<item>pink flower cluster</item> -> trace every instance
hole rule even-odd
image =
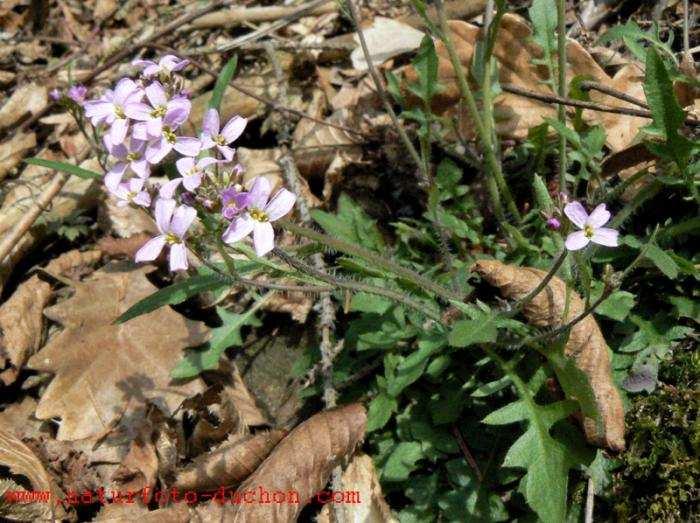
[[[189,63],[169,54],[157,61],[137,60],[131,63],[142,71],[139,79],[122,78],[99,98],[82,102],[86,92],[73,93],[94,127],[103,131],[102,139],[109,154],[109,168],[104,180],[106,188],[118,201],[118,206],[135,205],[150,209],[153,203],[155,220],[160,234],[147,242],[136,254],[135,261],[153,261],[168,246],[170,270],[186,270],[188,266],[185,238],[199,212],[216,213],[222,225],[223,241],[230,244],[241,240],[252,233],[256,255],[263,256],[274,248],[274,231],[270,223],[291,212],[297,196],[284,188],[271,195],[272,189],[266,178],[258,177],[253,180],[249,191],[245,191],[240,183],[242,167],[234,162],[235,149],[230,146],[242,135],[247,123],[245,118],[235,116],[222,126],[217,109],[209,109],[204,117],[200,137],[186,136],[180,132],[190,116],[192,105],[175,74]],[[168,163],[172,152],[180,156],[174,162],[178,176],[161,185],[158,190],[149,183],[152,171],[160,164]]]

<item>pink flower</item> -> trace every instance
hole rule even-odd
[[[561,224],[559,220],[555,217],[551,217],[547,219],[546,223],[547,227],[551,230],[558,230],[561,226]]]
[[[255,251],[258,256],[263,256],[274,248],[274,231],[271,223],[281,218],[291,211],[296,199],[296,195],[285,189],[280,189],[270,200],[271,187],[269,182],[265,177],[259,176],[255,180],[248,196],[248,206],[243,213],[235,218],[223,234],[222,238],[224,242],[231,244],[244,238],[252,232]]]
[[[77,84],[70,87],[68,91],[68,97],[72,100],[78,105],[82,105],[85,100],[87,93],[87,87],[81,84]]]
[[[53,101],[57,101],[61,99],[62,98],[62,94],[60,90],[58,88],[54,88],[49,92],[49,96]]]
[[[189,64],[189,60],[180,60],[177,56],[171,55],[164,55],[157,63],[150,60],[141,60],[139,59],[132,61],[132,66],[133,65],[141,69],[144,77],[148,78],[161,75],[169,77],[171,73],[182,69]]]
[[[200,140],[202,144],[202,150],[207,150],[215,146],[227,161],[232,161],[235,151],[228,145],[241,136],[247,124],[247,120],[239,116],[233,116],[221,130],[220,128],[220,120],[217,110],[212,108],[207,111],[204,118]]]
[[[139,177],[145,179],[150,176],[150,168],[144,157],[144,153],[146,146],[146,142],[131,137],[128,141],[116,144],[112,144],[110,135],[105,135],[103,139],[105,145],[110,154],[118,160],[105,175],[105,185],[110,189],[116,187],[121,181],[124,175],[129,168]]]
[[[117,206],[122,207],[126,206],[132,203],[139,206],[145,207],[149,207],[151,203],[150,195],[143,189],[145,180],[141,178],[135,177],[126,182],[120,183],[114,188],[108,186],[108,190],[118,199]]]
[[[183,157],[175,162],[177,170],[182,176],[166,182],[161,188],[159,195],[162,198],[172,198],[177,187],[182,184],[186,190],[191,192],[197,189],[201,183],[206,168],[218,162],[214,158],[210,157],[203,158],[198,161],[191,157]]]
[[[176,208],[176,202],[171,199],[157,199],[155,206],[155,216],[157,226],[161,234],[153,238],[144,244],[135,255],[136,263],[155,260],[167,244],[170,248],[169,257],[170,271],[184,270],[188,268],[187,251],[184,241],[187,231],[196,217],[196,210],[186,205],[182,205]]]
[[[120,143],[124,141],[128,130],[128,114],[133,108],[134,104],[138,104],[144,96],[143,90],[131,79],[123,78],[116,84],[114,92],[108,89],[100,99],[85,102],[85,116],[90,118],[94,126],[104,123],[111,126],[109,132],[112,143]]]
[[[164,120],[180,125],[188,118],[191,107],[191,103],[185,97],[174,97],[168,101],[166,91],[159,82],[155,81],[145,88],[145,93],[150,105],[142,103],[131,105],[127,116],[142,123],[134,124],[134,136],[143,140],[161,137]]]
[[[237,215],[247,208],[250,202],[250,193],[237,190],[237,187],[230,187],[221,191],[220,195],[222,206],[222,215],[228,220],[232,220]]]
[[[618,246],[618,231],[609,228],[603,227],[611,218],[611,214],[606,208],[606,204],[600,204],[588,215],[583,206],[578,201],[574,201],[564,206],[564,212],[571,222],[581,230],[571,233],[567,237],[565,245],[568,250],[573,251],[582,249],[588,245],[591,241],[597,244],[613,247]]]

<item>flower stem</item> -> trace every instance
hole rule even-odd
[[[487,167],[492,181],[487,181],[494,211],[499,221],[505,223],[506,219],[499,199],[502,194],[509,212],[515,217],[517,221],[521,221],[521,217],[503,176],[501,165],[496,156],[493,143],[479,112],[475,97],[469,85],[453,42],[450,35],[442,0],[435,0],[440,30],[440,37],[443,41],[448,52],[453,68],[455,72],[460,93],[467,106],[481,144]],[[493,109],[491,107],[484,107],[485,112]],[[495,186],[491,183],[495,181]]]
[[[563,249],[561,253],[545,276],[534,289],[515,304],[511,311],[510,315],[514,315],[521,311],[526,305],[542,292],[556,274],[568,255],[568,249]]]
[[[565,8],[566,0],[557,0],[558,44],[558,93],[560,97],[565,98],[567,94],[566,75],[566,43],[565,20]],[[567,142],[564,133],[559,133],[559,192],[566,194],[566,181],[567,163],[566,148]],[[558,119],[562,125],[566,125],[566,113],[564,104],[558,104]]]
[[[279,220],[275,222],[290,232],[317,242],[343,253],[361,258],[384,270],[392,273],[426,291],[433,293],[447,302],[454,300],[462,301],[462,295],[440,285],[413,271],[358,245],[352,244],[326,235],[312,229],[295,224],[287,220]]]

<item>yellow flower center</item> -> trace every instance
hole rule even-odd
[[[225,146],[226,145],[226,141],[224,136],[220,134],[215,137],[214,136],[214,141],[217,145],[221,146]]]
[[[169,143],[174,144],[176,141],[176,136],[174,132],[167,126],[163,126],[163,135]]]
[[[266,213],[260,209],[256,209],[254,208],[249,211],[250,216],[255,220],[261,222],[267,222],[269,219]]]
[[[583,230],[585,237],[591,239],[594,234],[594,228],[589,225],[585,225],[583,229]]]
[[[150,114],[153,118],[159,118],[163,117],[166,113],[166,106],[162,105],[159,105],[152,110]]]
[[[137,152],[131,152],[127,154],[126,159],[131,162],[138,160],[141,158],[141,154]]]
[[[167,234],[166,235],[166,243],[169,245],[177,244],[181,243],[181,239],[178,237],[173,233],[169,233]]]
[[[127,117],[126,116],[123,107],[116,105],[114,107],[114,112],[115,116],[119,119],[123,119]]]

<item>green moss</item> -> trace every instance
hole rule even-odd
[[[613,487],[617,517],[621,521],[689,521],[699,513],[698,490],[700,486],[700,467],[698,463],[698,449],[700,441],[700,426],[697,417],[700,392],[697,388],[699,371],[698,356],[691,349],[680,353],[660,369],[661,385],[652,395],[640,395],[635,398],[626,418],[628,430],[628,449],[621,457],[622,465],[614,476]]]

